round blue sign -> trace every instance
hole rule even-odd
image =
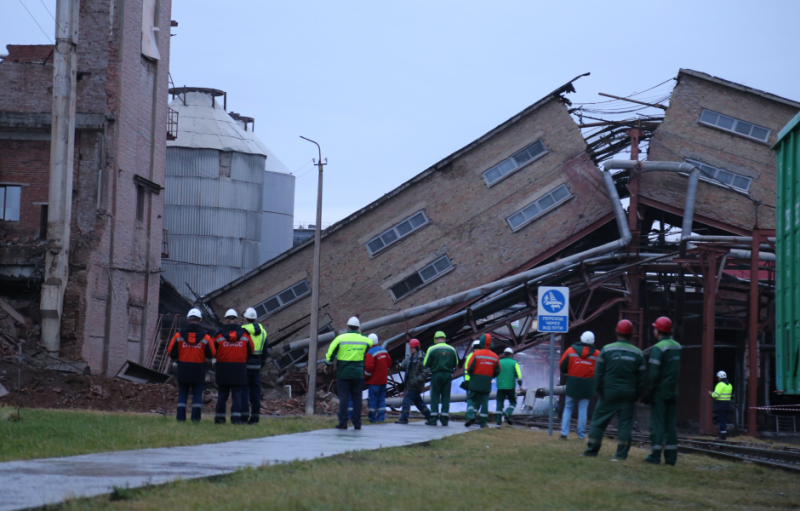
[[[542,297],[542,305],[545,310],[553,314],[560,312],[565,307],[566,303],[564,295],[560,292],[556,290],[548,290]]]

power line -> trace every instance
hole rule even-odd
[[[18,0],[19,2],[30,16],[31,18],[39,28],[51,44],[53,43],[52,39],[50,38],[38,22],[31,12],[25,5],[22,0]]]
[[[45,9],[50,15],[54,22],[55,21],[56,21],[54,16],[53,15],[49,10],[44,2],[44,0],[40,0],[40,1]]]

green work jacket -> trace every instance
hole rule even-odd
[[[445,342],[435,344],[427,352],[423,362],[423,366],[429,369],[432,373],[443,372],[451,373],[456,369],[458,362],[458,355],[456,349]]]
[[[331,364],[335,355],[337,362],[337,379],[364,379],[364,359],[367,352],[372,346],[372,341],[359,333],[351,331],[340,335],[335,338],[328,349],[326,356],[326,361]]]
[[[517,381],[521,382],[522,378],[522,373],[519,365],[512,357],[505,357],[499,359],[500,372],[496,379],[496,386],[498,390],[514,390],[516,386]]]
[[[647,382],[647,394],[652,399],[675,399],[678,395],[678,382],[680,373],[681,345],[672,339],[663,339],[652,348],[650,355]]]
[[[645,361],[642,352],[628,341],[619,340],[606,346],[600,351],[595,370],[595,386],[597,394],[605,401],[611,403],[634,402],[640,397],[645,381]]]

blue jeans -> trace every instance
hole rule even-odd
[[[259,421],[261,406],[261,370],[247,370],[248,391],[243,404],[243,411],[242,418],[243,422],[248,421],[255,424]]]
[[[368,413],[370,422],[372,423],[385,421],[385,415],[386,407],[385,403],[386,389],[387,385],[368,385]]]
[[[192,406],[191,421],[200,421],[201,417],[203,393],[204,387],[204,383],[178,383],[179,392],[177,408],[177,421],[184,422],[186,419],[186,414],[189,394],[191,393],[192,397]]]
[[[578,402],[578,411],[577,434],[579,439],[584,439],[586,432],[587,412],[590,399],[576,399],[566,396],[566,400],[562,420],[561,436],[567,436],[570,428],[570,423],[575,402]]]
[[[346,425],[348,420],[348,407],[352,398],[352,411],[350,417],[354,426],[361,426],[362,395],[364,387],[364,379],[337,379],[337,389],[340,402],[338,416],[340,424]]]
[[[400,418],[401,421],[408,421],[411,405],[414,404],[421,413],[428,419],[431,413],[428,407],[424,403],[422,396],[422,392],[407,390],[403,398],[402,406],[402,410]]]

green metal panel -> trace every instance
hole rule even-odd
[[[787,394],[800,395],[800,186],[798,182],[800,178],[800,113],[778,134],[778,141],[773,147],[776,153],[777,174],[776,231],[776,294],[777,298],[775,331],[776,361],[776,386],[778,391]]]

